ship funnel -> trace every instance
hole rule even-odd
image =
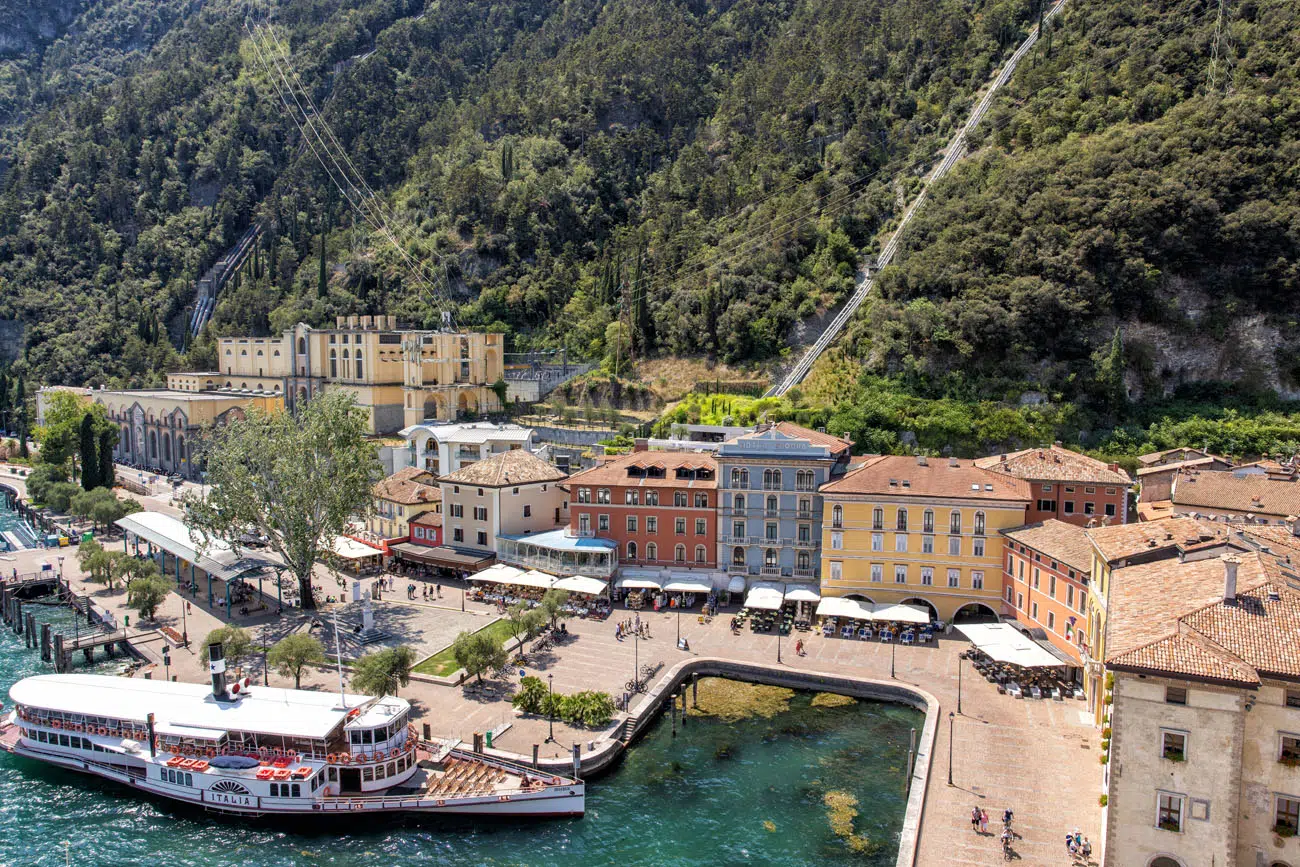
[[[226,685],[226,665],[223,646],[221,642],[215,642],[208,645],[209,655],[209,668],[211,679],[213,697],[219,701],[231,701]]]

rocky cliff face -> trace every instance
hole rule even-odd
[[[14,57],[38,51],[64,33],[77,16],[84,5],[85,0],[0,0],[0,57]]]

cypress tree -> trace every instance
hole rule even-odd
[[[112,453],[113,449],[113,438],[114,432],[110,430],[104,430],[99,433],[97,462],[99,473],[98,485],[111,490],[115,484],[115,471]]]
[[[23,380],[19,378],[16,386],[14,404],[17,421],[16,425],[19,443],[19,457],[28,458],[30,453],[27,442],[27,424],[25,400],[25,385]]]
[[[81,482],[82,488],[87,491],[100,486],[101,476],[98,465],[97,441],[94,426],[94,416],[88,412],[83,415],[80,426],[80,448]]]

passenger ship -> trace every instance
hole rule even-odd
[[[410,703],[393,695],[379,698],[253,686],[247,680],[227,682],[219,659],[213,666],[211,691],[204,685],[82,674],[40,675],[18,681],[9,692],[15,708],[0,721],[0,750],[93,774],[154,794],[216,811],[258,816],[388,812],[531,817],[582,816],[585,806],[585,784],[439,742],[420,741],[409,719]]]

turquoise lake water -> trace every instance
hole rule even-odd
[[[785,714],[733,724],[695,718],[673,738],[665,716],[612,773],[588,784],[587,813],[584,819],[522,823],[432,819],[386,820],[349,825],[284,827],[215,817],[160,801],[143,800],[123,787],[0,753],[0,867],[64,864],[63,840],[70,841],[71,864],[88,867],[162,864],[171,867],[287,867],[291,865],[498,865],[502,867],[589,867],[596,865],[863,865],[877,867],[894,864],[905,802],[903,784],[910,728],[922,726],[923,714],[903,706],[862,702],[846,708],[813,709],[810,695],[799,694]],[[852,852],[832,831],[823,797],[830,790],[848,791],[859,801],[852,831],[870,838],[878,847],[871,853]],[[0,636],[0,693],[7,705],[9,686],[22,677],[52,670],[7,629]],[[66,622],[66,613],[42,608],[38,618]],[[112,672],[111,662],[94,670]]]

